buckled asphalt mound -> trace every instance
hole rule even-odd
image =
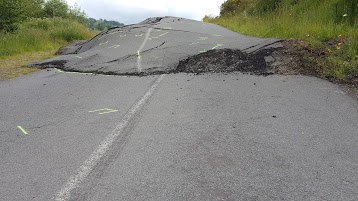
[[[264,64],[264,57],[268,54],[261,54],[269,49],[276,49],[280,47],[280,40],[251,37],[237,33],[216,25],[182,18],[172,17],[159,17],[155,18],[150,18],[140,23],[126,26],[113,28],[103,32],[88,41],[82,42],[63,48],[59,52],[63,54],[54,58],[30,64],[29,66],[37,66],[41,68],[57,68],[67,71],[104,74],[129,75],[143,75],[176,72],[210,72],[214,71],[223,72],[252,70],[258,72],[257,68],[263,68]],[[200,64],[195,61],[200,61]],[[261,65],[257,67],[255,65]]]

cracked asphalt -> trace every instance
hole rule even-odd
[[[70,47],[64,50],[70,53],[45,62],[63,69],[48,68],[25,76],[0,82],[0,200],[47,200],[65,201],[80,200],[257,200],[358,200],[358,101],[352,98],[338,85],[313,77],[302,76],[263,74],[264,61],[251,59],[239,66],[241,59],[258,51],[263,56],[269,54],[277,39],[257,39],[237,34],[216,26],[178,18],[151,18],[139,24],[111,30],[99,35],[89,42]],[[138,72],[138,59],[140,54],[142,72],[150,72],[149,64],[154,65],[169,52],[171,45],[184,60],[164,59],[166,63],[177,67],[178,73],[140,76],[106,75],[96,73],[105,70],[125,73]],[[195,41],[191,48],[181,50],[171,41]],[[225,40],[235,39],[239,45],[236,50],[228,49]],[[110,61],[117,64],[107,67],[101,65]],[[97,59],[96,54],[103,54],[107,60]],[[240,73],[246,69],[258,75]],[[208,33],[222,36],[211,36],[218,41],[209,39]],[[86,73],[73,72],[82,67]],[[132,67],[118,68],[132,62]],[[130,38],[141,37],[136,43]],[[107,55],[104,50],[115,49]],[[120,49],[127,40],[127,48]],[[205,48],[215,49],[200,53]],[[154,56],[151,64],[147,58]],[[194,73],[179,73],[186,70]],[[185,30],[191,24],[191,31]],[[231,59],[238,56],[239,60]]]
[[[143,75],[176,72],[180,61],[205,52],[220,49],[233,49],[247,53],[253,53],[259,50],[267,48],[279,48],[280,39],[266,39],[246,36],[226,29],[217,25],[182,18],[172,17],[164,17],[162,18],[150,18],[138,24],[116,28],[100,33],[91,40],[68,49],[65,54],[48,60],[35,63],[30,65],[43,67],[44,68],[55,67],[66,71],[85,72],[103,74],[126,75]]]

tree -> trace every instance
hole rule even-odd
[[[69,8],[69,18],[74,19],[83,24],[87,25],[89,23],[89,19],[87,17],[86,13],[83,11],[81,9],[76,3],[75,5]]]
[[[235,14],[235,13],[239,6],[241,2],[241,0],[226,0],[220,7],[220,13],[221,17],[223,15],[230,15]]]
[[[0,30],[7,32],[11,32],[15,31],[18,27],[18,22],[19,24],[22,20],[22,15],[23,11],[21,7],[21,0],[4,0],[0,1]]]
[[[67,18],[69,14],[69,7],[65,1],[63,0],[48,0],[44,5],[44,11],[47,17],[53,18],[54,17],[58,17]]]
[[[43,0],[23,0],[19,2],[21,2],[22,16],[24,20],[31,18],[39,18],[44,17],[44,12],[43,8],[45,1]]]
[[[106,29],[107,27],[106,23],[105,23],[101,21],[97,21],[97,23],[95,25],[95,29],[100,30],[98,31],[102,31]]]

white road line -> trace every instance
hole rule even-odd
[[[142,71],[141,66],[141,60],[140,53],[146,44],[149,38],[150,34],[152,30],[152,28],[149,28],[147,33],[146,34],[145,38],[142,44],[137,52],[138,56],[137,63],[137,68],[138,72],[141,72]]]
[[[76,174],[69,179],[69,180],[64,186],[58,193],[55,197],[55,201],[67,201],[70,199],[72,190],[78,187],[81,183],[91,172],[101,159],[107,152],[111,147],[114,142],[122,133],[128,125],[133,119],[134,116],[142,109],[144,105],[149,99],[153,94],[164,77],[164,74],[158,77],[155,82],[151,87],[139,101],[134,105],[130,109],[116,127],[100,144],[97,148],[91,155],[82,165],[78,170]]]

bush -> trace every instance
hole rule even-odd
[[[256,6],[256,10],[257,10],[259,14],[263,14],[269,12],[275,11],[280,5],[282,2],[282,0],[259,0]]]
[[[231,15],[235,14],[235,13],[239,7],[239,6],[241,2],[241,0],[227,0],[221,5],[220,9],[220,13],[221,17],[223,15]]]
[[[89,39],[95,35],[84,25],[74,20],[58,18],[54,18],[52,19],[36,19],[25,22],[20,25],[18,31],[14,33],[0,33],[0,57],[3,57],[15,55],[27,52],[48,51],[48,50],[52,51],[57,49],[61,46],[65,45],[74,40],[82,40]]]
[[[19,0],[3,0],[1,1],[0,2],[0,31],[10,32],[14,32],[18,27],[18,22],[19,24],[22,20],[22,13],[21,4]]]

